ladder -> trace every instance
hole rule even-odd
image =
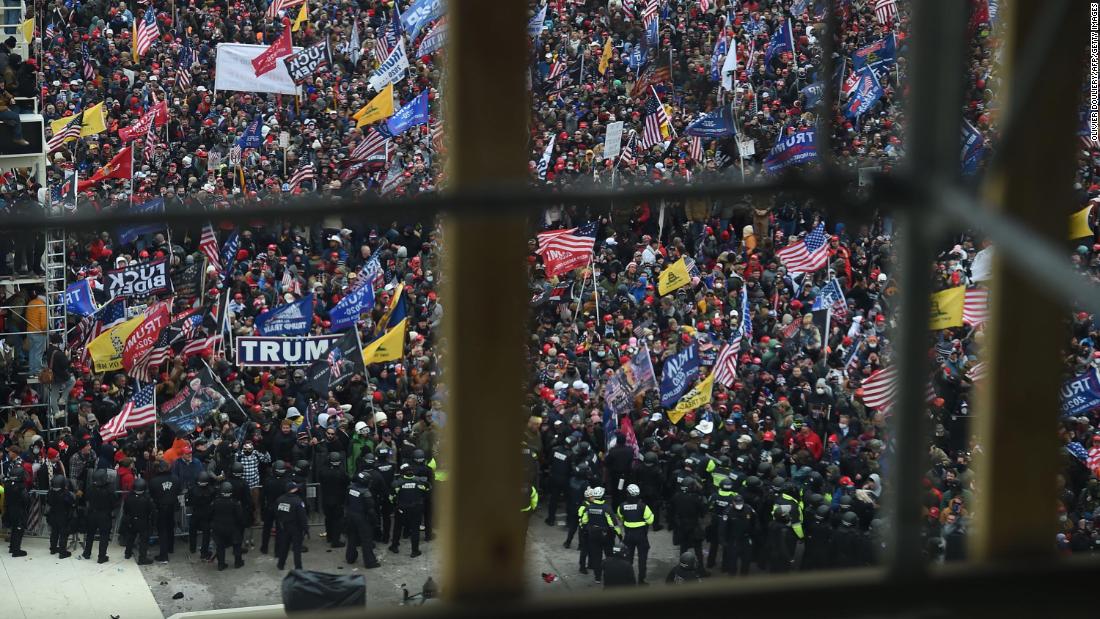
[[[46,244],[43,265],[45,272],[45,289],[48,324],[48,332],[51,336],[56,333],[60,335],[61,341],[60,346],[63,350],[67,349],[67,313],[65,300],[66,280],[66,244],[64,230],[58,226],[46,230]]]

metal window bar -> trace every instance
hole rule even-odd
[[[961,185],[955,171],[959,115],[959,51],[950,39],[964,23],[963,3],[939,0],[913,3],[911,139],[910,160],[899,175],[878,177],[868,196],[845,195],[846,177],[834,170],[819,176],[790,176],[770,182],[634,189],[616,192],[585,190],[564,195],[520,190],[522,172],[500,168],[527,159],[513,151],[527,137],[513,115],[522,105],[523,44],[519,36],[483,37],[488,23],[496,33],[523,32],[524,4],[469,0],[452,5],[449,67],[456,88],[448,94],[453,192],[395,202],[376,199],[324,202],[311,198],[265,208],[219,212],[219,219],[241,223],[260,214],[266,219],[355,215],[398,208],[409,218],[447,213],[447,303],[454,308],[446,317],[454,376],[491,358],[510,360],[520,342],[510,330],[481,341],[474,322],[507,324],[474,314],[523,299],[522,277],[509,268],[497,278],[476,277],[486,251],[476,247],[480,226],[510,234],[522,229],[520,217],[562,202],[606,209],[614,201],[736,197],[791,189],[816,195],[840,218],[866,216],[872,207],[898,210],[902,237],[903,311],[910,330],[899,334],[899,437],[920,436],[921,351],[927,334],[929,246],[949,221],[984,230],[1000,248],[999,255],[1022,288],[994,293],[994,312],[1002,299],[1019,299],[1027,310],[1035,299],[1023,295],[1050,295],[1100,313],[1100,292],[1070,268],[1049,225],[1034,235],[1036,195],[1046,181],[1067,173],[1065,152],[1072,152],[1070,120],[1032,128],[1018,118],[1072,118],[1082,73],[1084,20],[1063,10],[1068,3],[1010,3],[1015,51],[1025,50],[1002,143],[1013,145],[997,154],[991,182],[1003,189],[1006,212],[996,212]],[[900,444],[896,475],[899,527],[890,569],[755,578],[748,582],[718,580],[689,588],[596,593],[556,599],[518,600],[521,564],[520,513],[500,506],[511,493],[511,456],[503,449],[506,467],[468,449],[487,441],[454,441],[443,528],[446,598],[456,604],[428,611],[453,616],[554,615],[581,610],[680,612],[686,607],[711,610],[736,601],[740,609],[795,614],[775,604],[776,595],[796,590],[808,598],[827,599],[839,589],[859,581],[864,604],[819,609],[824,615],[867,616],[903,606],[912,612],[957,611],[988,612],[991,604],[1020,613],[1045,610],[1052,599],[1063,608],[1092,609],[1093,597],[1086,587],[1062,587],[1068,574],[1077,580],[1100,575],[1100,562],[1014,563],[1012,558],[1052,558],[1047,524],[1053,523],[1051,504],[1042,500],[1018,502],[1011,515],[996,508],[1021,491],[1008,488],[1005,477],[1022,469],[1005,464],[1012,458],[1039,471],[1022,482],[1043,497],[1052,486],[1055,451],[1030,453],[1026,459],[1006,447],[1031,434],[1029,424],[1004,423],[989,447],[987,508],[978,514],[979,558],[988,562],[924,571],[913,523],[922,455],[918,440]],[[492,398],[474,393],[454,393],[449,430],[451,439],[466,437],[481,421],[516,414],[512,405],[520,381],[502,380]],[[124,222],[157,221],[175,225],[205,222],[207,214],[174,212],[153,216],[111,214],[67,217],[67,227],[99,229]],[[1014,421],[1033,411],[1012,401],[1031,387],[996,369],[990,383],[999,383],[995,398]],[[494,265],[520,264],[523,250],[509,243],[494,252]],[[4,222],[14,231],[47,227],[45,217],[29,217]],[[1057,384],[1057,363],[1034,368],[1044,387]],[[1053,302],[1036,304],[1035,321],[1059,321]],[[995,335],[999,360],[1009,356],[1007,328]],[[1054,415],[1053,390],[1038,401]],[[329,613],[333,617],[361,616],[361,609]],[[504,446],[513,436],[506,428],[497,437]],[[835,100],[834,85],[827,82],[825,100]],[[1022,37],[1029,29],[1037,33],[1030,43]],[[929,590],[949,592],[946,598],[928,594]],[[980,415],[988,425],[992,416],[987,409]],[[1042,72],[1044,88],[1033,88]]]

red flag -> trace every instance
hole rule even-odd
[[[161,331],[170,321],[169,303],[159,302],[147,312],[145,320],[130,334],[125,343],[123,351],[123,366],[127,371],[132,370],[137,362],[143,359],[149,354]]]
[[[150,125],[154,124],[158,127],[162,127],[167,121],[168,112],[166,101],[160,101],[139,118],[128,126],[118,129],[118,137],[125,143],[136,138],[141,138],[148,132]]]
[[[111,160],[108,164],[98,170],[90,177],[86,180],[78,182],[78,191],[83,191],[97,183],[108,178],[125,179],[130,179],[132,175],[132,170],[131,147],[127,146],[119,151]]]
[[[628,415],[623,415],[620,420],[620,432],[624,435],[627,445],[631,447],[634,453],[634,459],[641,459],[640,450],[636,435],[634,431],[633,425]]]
[[[275,42],[255,58],[251,61],[257,78],[276,68],[278,59],[293,54],[290,28],[285,28]]]

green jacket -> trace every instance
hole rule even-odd
[[[374,444],[370,439],[359,434],[355,433],[352,437],[349,449],[349,455],[346,465],[349,476],[354,476],[356,472],[357,463],[360,456],[366,451],[373,452]]]

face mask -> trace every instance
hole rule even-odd
[[[743,509],[744,504],[743,503],[741,504],[734,504],[733,507],[734,509],[739,510],[739,511]]]
[[[822,388],[818,388],[817,387],[816,392],[819,395],[823,395],[825,392],[826,391]]]
[[[841,430],[845,430],[848,428],[848,424],[846,424],[840,423],[842,424],[838,424],[838,426]]]

